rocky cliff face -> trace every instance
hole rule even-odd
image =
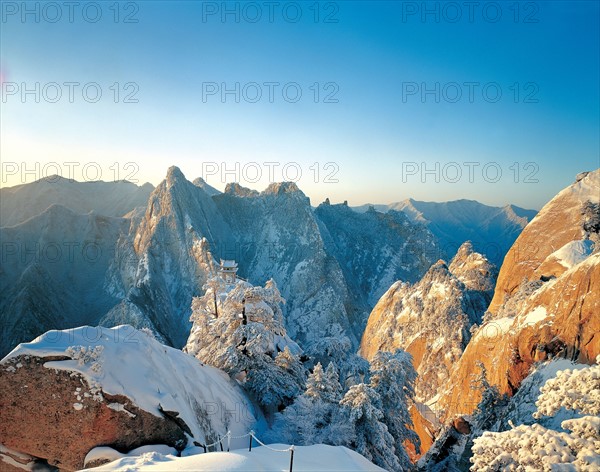
[[[93,213],[81,215],[59,205],[53,205],[41,214],[13,227],[0,228],[1,251],[0,282],[0,355],[5,354],[20,342],[32,339],[44,331],[55,328],[65,328],[97,323],[100,318],[119,301],[104,289],[104,277],[115,255],[115,242],[128,232],[129,220],[102,216]]]
[[[355,332],[360,335],[364,330],[369,313],[380,298],[397,279],[412,283],[420,279],[430,266],[435,262],[440,251],[437,240],[426,227],[420,224],[411,223],[403,213],[394,211],[383,213],[371,209],[363,213],[354,212],[345,204],[332,205],[327,202],[318,206],[315,211],[325,245],[326,252],[337,260],[341,268],[348,289],[349,299],[346,303]]]
[[[286,327],[290,336],[305,345],[320,338],[332,324],[340,324],[354,344],[358,344],[357,336],[351,329],[348,314],[344,303],[349,294],[338,261],[326,252],[325,245],[309,200],[294,183],[271,184],[265,191],[259,193],[239,188],[214,197],[214,201],[231,232],[225,246],[218,240],[219,252],[225,255],[233,251],[239,263],[240,275],[254,284],[263,284],[272,277],[286,300],[284,312]]]
[[[144,216],[138,220],[132,220],[132,225],[127,234],[119,240],[115,256],[107,276],[107,288],[112,295],[123,301],[103,317],[101,324],[109,326],[124,322],[131,323],[138,327],[149,325],[164,337],[169,344],[180,347],[184,344],[190,329],[189,317],[192,296],[201,294],[203,285],[213,267],[213,260],[205,237],[230,233],[222,220],[212,198],[201,188],[187,181],[179,169],[172,167],[169,171],[165,180],[159,184],[150,197]]]
[[[111,275],[111,291],[127,300],[103,319],[105,325],[124,318],[137,319],[140,313],[149,318],[158,331],[173,345],[182,347],[189,333],[192,296],[200,296],[208,276],[215,270],[214,258],[234,259],[239,262],[239,276],[259,284],[273,277],[287,302],[285,312],[287,331],[301,342],[309,342],[319,337],[334,322],[346,329],[351,339],[356,339],[350,328],[344,304],[346,289],[338,263],[327,255],[308,199],[293,183],[273,184],[260,194],[235,184],[229,185],[223,193],[210,196],[203,187],[189,183],[177,168],[171,168],[166,179],[151,195],[146,213],[129,237],[122,240],[119,249],[121,255]]]
[[[562,191],[547,204],[543,208],[519,236],[507,254],[501,268],[494,297],[489,308],[490,313],[497,313],[506,302],[516,292],[523,282],[538,279],[542,276],[549,277],[560,275],[566,269],[565,265],[552,263],[554,258],[548,259],[552,254],[574,241],[593,238],[597,231],[593,229],[594,214],[598,214],[598,203],[600,190],[600,170],[588,173],[580,174],[576,182]]]
[[[500,392],[512,394],[517,390],[535,362],[552,357],[563,357],[581,362],[592,362],[600,352],[600,296],[600,257],[598,242],[600,183],[600,170],[578,177],[577,182],[561,192],[542,209],[539,214],[525,229],[507,255],[485,323],[478,329],[454,370],[439,403],[448,416],[473,412],[480,397],[479,392],[470,389],[470,378],[479,372],[478,361],[486,366],[490,382],[499,387]]]
[[[470,328],[479,322],[491,298],[491,292],[496,274],[494,266],[483,256],[473,251],[470,243],[464,243],[448,267],[442,260],[433,265],[420,281],[413,285],[397,281],[380,300],[371,314],[361,342],[360,353],[369,360],[379,350],[391,351],[401,348],[412,354],[417,373],[416,391],[419,401],[428,401],[435,397],[448,381],[452,370],[470,340]]]

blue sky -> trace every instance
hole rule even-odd
[[[266,2],[224,2],[233,13],[222,16],[223,2],[120,2],[98,2],[102,17],[94,23],[95,7],[75,8],[71,23],[67,4],[28,3],[30,13],[24,17],[20,1],[2,3],[1,44],[2,94],[0,157],[3,171],[0,187],[31,181],[57,170],[81,180],[122,178],[132,173],[137,182],[159,183],[170,165],[178,165],[189,179],[202,176],[219,189],[234,179],[251,188],[262,189],[272,180],[294,179],[316,205],[326,197],[355,204],[392,202],[411,197],[419,200],[440,201],[467,198],[495,205],[513,204],[538,209],[579,172],[599,167],[600,118],[599,75],[599,2],[483,2],[471,12],[463,2],[425,2],[431,12],[423,16],[422,2],[280,2],[270,13]],[[239,82],[239,104],[234,93],[223,96],[214,87],[234,89]],[[73,104],[68,100],[68,82],[75,82]],[[40,92],[22,95],[24,86],[34,91],[37,83]],[[98,87],[103,95],[95,104],[91,102]],[[137,103],[123,103],[131,91]],[[84,84],[94,84],[83,97]],[[128,14],[136,23],[123,22]],[[262,17],[252,23],[260,8]],[[294,103],[297,89],[303,93]]]

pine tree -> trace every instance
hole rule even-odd
[[[352,428],[339,404],[342,393],[342,389],[335,364],[331,362],[325,372],[319,362],[316,366],[306,382],[306,391],[281,413],[276,416],[272,432],[273,439],[279,440],[283,438],[290,442],[300,445],[322,444],[337,445],[349,445],[353,433]]]
[[[484,364],[478,360],[477,365],[481,371],[471,382],[471,388],[481,391],[481,399],[473,415],[473,420],[477,428],[481,430],[492,429],[499,420],[503,410],[508,403],[508,399],[507,395],[501,395],[497,387],[490,384],[487,377],[487,370]]]
[[[281,296],[274,281],[270,280],[264,287],[253,286],[247,282],[239,281],[232,287],[213,281],[206,285],[205,296],[195,298],[192,303],[192,315],[193,327],[185,350],[203,362],[224,370],[242,382],[243,386],[255,395],[260,404],[266,407],[280,407],[290,404],[296,396],[302,392],[304,387],[305,371],[297,355],[292,354],[288,346],[294,346],[295,350],[300,351],[299,347],[287,336],[283,321],[281,306],[285,301]]]
[[[307,355],[316,363],[320,363],[324,365],[334,362],[339,370],[342,385],[347,387],[363,381],[369,369],[369,363],[364,359],[351,351],[352,345],[350,339],[346,336],[342,327],[338,323],[333,323],[324,335],[309,345],[306,351]]]
[[[402,471],[403,469],[396,455],[395,442],[387,427],[382,421],[384,415],[381,409],[381,397],[375,390],[368,385],[361,383],[350,388],[339,404],[346,409],[349,419],[355,430],[355,437],[352,445],[354,450],[381,467],[391,471]]]
[[[383,415],[381,422],[386,423],[389,433],[394,437],[396,454],[400,463],[403,468],[410,468],[411,462],[404,446],[406,440],[414,443],[418,452],[420,445],[420,441],[418,436],[411,428],[413,424],[409,411],[410,404],[414,401],[414,385],[417,375],[412,363],[412,356],[399,348],[395,353],[383,352],[378,352],[371,362],[371,387],[380,395]]]

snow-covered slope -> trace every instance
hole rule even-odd
[[[67,356],[69,360],[52,360],[44,363],[45,368],[81,373],[88,382],[90,389],[96,388],[109,395],[123,395],[138,407],[157,416],[162,416],[161,410],[176,412],[189,428],[193,438],[206,443],[208,439],[224,435],[229,429],[234,436],[243,434],[256,425],[257,418],[254,407],[234,381],[218,369],[201,364],[193,357],[181,351],[161,344],[150,335],[125,325],[112,328],[92,327],[86,326],[66,331],[50,331],[28,343],[21,344],[2,359],[2,365],[19,356],[30,356],[46,358]],[[86,409],[86,403],[96,401],[93,396],[74,400],[74,410]],[[227,421],[226,412],[241,412]],[[221,410],[216,415],[212,408],[218,405]]]
[[[190,355],[160,343],[149,334],[124,325],[112,329],[86,326],[66,331],[50,331],[29,343],[21,344],[7,355],[0,363],[3,388],[0,402],[6,422],[0,428],[0,441],[19,451],[46,459],[51,463],[64,460],[51,445],[63,442],[62,447],[65,452],[79,451],[79,455],[70,461],[83,465],[83,457],[94,446],[114,445],[118,448],[122,437],[118,434],[105,434],[117,428],[112,424],[138,417],[138,409],[161,419],[176,423],[188,439],[178,444],[179,450],[197,443],[208,444],[230,431],[235,437],[257,428],[261,416],[239,386],[223,372],[215,368],[204,365]],[[22,408],[31,409],[30,401],[36,402],[45,420],[32,424],[31,417],[23,416]],[[69,385],[67,392],[56,379],[60,372],[68,372],[69,378],[81,377],[77,390]],[[36,389],[24,397],[22,392],[29,382],[33,388],[44,375],[50,383],[44,390]],[[59,421],[54,420],[53,402],[57,402],[68,411],[58,414]],[[24,383],[11,381],[12,377],[19,375],[26,370],[30,379]],[[75,435],[60,432],[78,423],[82,429]],[[17,416],[29,421],[26,428],[14,423]],[[146,422],[139,425],[139,435],[148,434]],[[111,410],[121,413],[123,420],[111,419]],[[233,447],[243,447],[247,442],[233,440]],[[31,360],[40,358],[42,366],[38,363],[34,365]]]
[[[506,253],[527,223],[535,216],[536,212],[509,205],[502,207],[494,207],[470,200],[460,200],[445,202],[425,202],[409,199],[386,205],[373,205],[376,209],[382,211],[395,210],[404,212],[411,220],[428,226],[431,232],[438,238],[445,253],[444,257],[452,257],[463,242],[468,240],[472,241],[475,250],[483,254],[494,264],[500,265]],[[372,205],[365,205],[354,208],[358,211],[365,211]]]
[[[140,456],[125,457],[100,467],[87,470],[102,472],[122,472],[135,470],[153,472],[187,471],[192,472],[247,472],[251,471],[262,472],[278,472],[290,470],[290,453],[277,452],[264,447],[253,447],[251,453],[247,449],[233,450],[229,452],[216,452],[179,457],[157,453],[147,453]],[[350,472],[370,471],[375,472],[384,470],[370,462],[361,455],[342,446],[313,445],[295,447],[294,455],[293,470],[299,472],[320,472],[327,471]],[[288,449],[290,445],[278,444],[272,444],[268,447],[283,450]]]
[[[0,227],[16,225],[43,212],[52,205],[61,205],[68,208],[77,213],[86,214],[93,211],[102,215],[119,217],[124,215],[139,206],[145,206],[148,198],[153,189],[152,185],[148,183],[141,186],[125,181],[107,182],[101,181],[79,182],[58,176],[50,176],[29,184],[0,189]]]
[[[449,266],[440,261],[433,265],[420,281],[413,285],[398,280],[380,300],[371,314],[361,342],[360,354],[370,360],[379,350],[391,351],[401,348],[412,354],[415,367],[419,375],[416,382],[416,390],[419,401],[430,401],[448,381],[452,369],[470,340],[470,327],[479,323],[491,298],[496,272],[495,267],[481,255],[473,251],[472,246],[467,242],[461,247]]]

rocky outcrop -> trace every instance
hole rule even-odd
[[[598,205],[600,198],[600,169],[589,173],[580,174],[576,182],[562,191],[547,204],[542,209],[519,236],[506,255],[499,274],[494,296],[489,308],[490,313],[497,313],[501,308],[523,283],[543,276],[547,278],[560,275],[566,268],[560,264],[552,264],[550,260],[543,264],[550,255],[571,242],[589,238],[589,222],[599,210],[588,210],[588,204]]]
[[[417,462],[430,448],[434,442],[439,429],[438,423],[434,413],[427,406],[420,404],[410,406],[409,412],[412,422],[412,430],[418,435],[420,443],[418,450],[413,442],[406,440],[404,446],[410,459],[413,463]]]
[[[44,368],[44,362],[61,359],[23,355],[12,358],[0,366],[0,408],[2,415],[0,426],[0,443],[12,449],[25,452],[63,470],[78,470],[83,468],[85,455],[94,447],[107,445],[121,451],[127,451],[146,444],[166,444],[181,449],[187,442],[184,430],[174,421],[167,417],[158,417],[139,408],[126,397],[119,395],[108,395],[100,389],[94,389],[83,375],[69,371]],[[112,405],[120,405],[118,409]]]
[[[581,362],[592,362],[600,352],[600,297],[594,295],[600,292],[600,254],[595,254],[565,273],[559,278],[549,282],[527,298],[521,306],[521,313],[515,317],[491,320],[480,327],[467,347],[450,380],[451,387],[442,397],[439,404],[447,416],[474,411],[480,398],[480,392],[471,388],[471,379],[480,372],[478,361],[486,366],[489,383],[497,386],[501,393],[514,394],[534,363],[554,357],[564,357]]]
[[[473,440],[472,427],[469,418],[459,416],[454,418],[446,425],[441,430],[436,439],[427,452],[417,463],[416,469],[421,472],[456,472],[469,470],[469,460]]]
[[[483,325],[478,328],[457,365],[441,398],[439,404],[446,417],[473,412],[480,398],[480,392],[471,388],[471,379],[481,371],[477,363],[481,362],[486,366],[489,383],[498,387],[500,393],[514,394],[535,362],[558,357],[563,357],[580,362],[591,363],[600,352],[600,284],[600,257],[596,225],[598,200],[600,196],[600,170],[587,174],[555,197],[525,229],[509,253],[501,270],[492,305]]]
[[[238,386],[219,370],[203,365],[189,355],[161,344],[150,335],[127,326],[110,329],[87,327],[66,331],[51,331],[27,344],[21,344],[0,362],[0,408],[2,415],[0,426],[0,444],[9,449],[10,455],[32,456],[35,460],[66,470],[76,470],[83,467],[85,457],[90,450],[99,446],[108,446],[122,453],[145,445],[164,444],[180,450],[193,443],[204,444],[210,443],[230,430],[239,436],[245,433],[255,425],[258,417],[255,408]]]
[[[428,402],[445,386],[456,363],[460,358],[471,337],[470,330],[472,326],[479,323],[490,299],[496,272],[494,267],[482,255],[475,253],[469,243],[464,243],[448,267],[442,260],[434,264],[419,282],[413,285],[397,281],[380,300],[371,314],[361,342],[360,354],[368,360],[381,350],[392,351],[402,348],[411,354],[418,376],[415,387],[419,401]]]

